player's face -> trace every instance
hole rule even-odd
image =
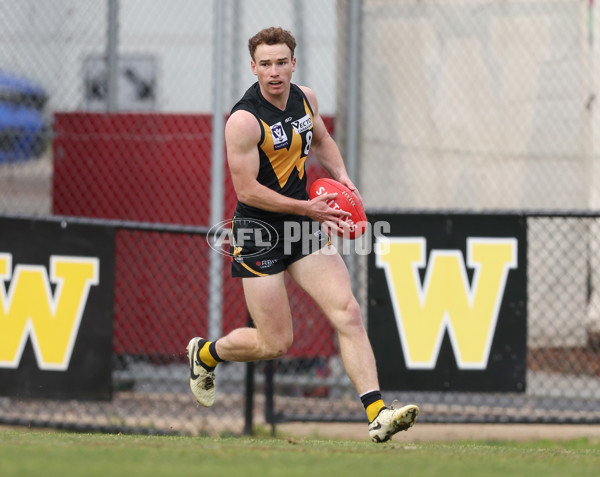
[[[260,44],[255,51],[254,58],[251,63],[253,73],[257,76],[260,87],[263,94],[266,98],[286,96],[289,91],[289,86],[291,81],[292,75],[295,70],[296,59],[292,57],[291,52],[288,46],[284,44],[269,45],[265,44]]]

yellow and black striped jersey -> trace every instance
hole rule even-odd
[[[257,178],[258,182],[288,197],[305,200],[309,198],[306,189],[305,162],[309,152],[313,133],[313,112],[305,95],[297,85],[291,83],[289,97],[285,110],[281,110],[266,100],[261,93],[258,81],[248,89],[242,98],[232,109],[232,113],[238,110],[246,110],[255,116],[261,127],[261,138],[257,145],[260,159],[259,171]],[[283,215],[254,208],[238,201],[236,215],[242,215],[246,217],[274,217]]]

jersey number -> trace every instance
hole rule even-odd
[[[307,156],[309,153],[310,148],[312,140],[312,132],[310,129],[306,134],[306,145],[304,149],[304,156]]]

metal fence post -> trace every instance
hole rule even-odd
[[[264,388],[265,398],[265,419],[266,423],[271,424],[271,433],[274,437],[276,433],[276,423],[274,407],[274,363],[272,359],[265,362],[265,384]]]
[[[118,96],[118,14],[119,4],[118,0],[108,0],[108,23],[107,34],[106,57],[107,101],[106,105],[108,112],[115,112],[118,108],[117,100]]]
[[[254,362],[247,362],[246,365],[245,388],[245,408],[244,429],[243,433],[246,435],[253,435],[253,420],[254,398],[255,385],[254,378],[254,373],[255,367]],[[248,312],[248,326],[253,328],[253,322],[250,314]]]
[[[215,225],[223,220],[224,200],[224,153],[223,149],[224,135],[224,108],[223,99],[224,55],[224,2],[217,1],[215,7],[215,29],[214,68],[214,99],[212,129],[211,178],[211,211],[210,215],[211,225]],[[209,339],[215,339],[221,335],[222,329],[222,257],[218,254],[210,254],[210,270],[212,291],[210,295],[208,335]]]

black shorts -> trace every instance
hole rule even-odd
[[[330,243],[330,238],[321,228],[320,224],[303,216],[285,216],[287,217],[267,220],[242,217],[234,217],[232,221],[230,253],[232,260],[232,277],[252,277],[273,275],[285,270],[292,263],[322,248]]]

